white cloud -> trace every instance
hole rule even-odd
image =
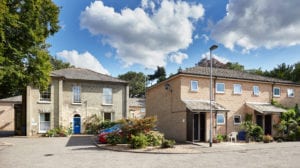
[[[209,41],[209,37],[205,34],[203,34],[200,36],[204,39],[205,43]]]
[[[89,69],[103,74],[109,74],[108,70],[106,70],[96,58],[91,54],[89,52],[79,53],[75,50],[67,51],[69,50],[64,50],[62,51],[57,53],[58,56],[64,59],[72,65],[73,65],[76,67]]]
[[[113,56],[114,55],[110,52],[106,52],[105,55],[105,57],[109,58]]]
[[[188,58],[188,55],[184,53],[178,52],[170,54],[170,57],[169,58],[171,62],[174,62],[178,64],[181,64],[183,60]]]
[[[192,36],[195,22],[203,17],[204,11],[202,4],[192,4],[182,1],[163,0],[163,1],[144,0],[142,3],[142,8],[138,7],[134,10],[126,8],[119,13],[114,10],[114,8],[105,6],[102,1],[95,1],[82,12],[80,18],[80,24],[82,29],[88,29],[91,34],[96,35],[102,35],[105,37],[104,42],[116,49],[117,58],[118,58],[123,62],[125,66],[130,66],[134,64],[140,64],[145,66],[148,68],[155,68],[158,66],[165,66],[169,54],[178,52],[182,49],[186,49],[193,41]],[[145,7],[153,9],[151,14],[147,13]]]
[[[251,0],[253,1],[245,0],[229,0],[227,7],[227,15],[215,25],[212,31],[212,38],[221,43],[226,47],[233,50],[238,46],[241,47],[244,53],[248,50],[256,49],[261,47],[270,48],[281,46],[285,47],[300,44],[300,18],[299,20],[300,12],[299,8],[300,4],[300,0],[291,0],[287,1],[277,0]]]
[[[212,53],[212,57],[224,64],[228,63],[229,61],[227,58],[223,57],[213,54]],[[210,57],[210,52],[207,52],[201,55],[203,56],[200,57],[208,59],[209,61]]]
[[[199,35],[197,33],[194,37],[195,40],[199,39]]]

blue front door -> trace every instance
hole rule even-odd
[[[73,133],[76,134],[80,134],[81,126],[81,122],[80,117],[74,117],[73,122]]]

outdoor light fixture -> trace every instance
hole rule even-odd
[[[210,52],[210,133],[209,146],[212,147],[212,51],[218,48],[218,46],[217,45],[213,45],[209,48]]]

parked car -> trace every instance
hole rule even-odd
[[[106,139],[108,134],[112,133],[117,132],[121,134],[122,130],[121,129],[121,124],[117,124],[113,126],[112,127],[101,130],[100,129],[100,133],[98,135],[98,141],[101,143],[107,143],[107,139]]]

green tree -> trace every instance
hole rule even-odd
[[[293,81],[298,82],[300,82],[300,62],[298,62],[294,64],[294,69],[292,74],[293,78]]]
[[[294,67],[292,65],[288,65],[284,63],[283,63],[281,64],[280,64],[272,70],[270,71],[265,73],[265,77],[266,76],[272,77],[285,80],[292,80],[292,74]]]
[[[59,30],[58,20],[59,8],[50,0],[1,0],[0,5],[0,98],[21,94],[27,84],[31,84],[42,89],[46,88],[50,80],[49,75],[51,70],[50,57],[47,48],[46,39],[55,33]]]
[[[148,74],[149,80],[153,80],[157,79],[157,83],[164,81],[166,78],[166,72],[164,67],[161,67],[157,66],[157,70],[153,73],[155,74],[149,75]]]
[[[235,63],[233,62],[230,62],[226,63],[227,70],[228,69],[236,70],[240,71],[244,71],[244,66],[236,62]]]
[[[257,69],[250,69],[245,71],[251,74],[259,75],[263,76],[265,72],[263,71],[262,71],[261,67]]]
[[[67,62],[63,62],[62,60],[57,59],[54,57],[50,57],[50,61],[52,66],[52,70],[56,70],[68,68],[73,68],[74,66]]]
[[[118,76],[120,79],[125,80],[129,82],[129,93],[131,98],[134,97],[143,97],[145,94],[145,81],[147,76],[146,76],[141,72],[137,73],[137,72],[130,71],[126,73]]]

